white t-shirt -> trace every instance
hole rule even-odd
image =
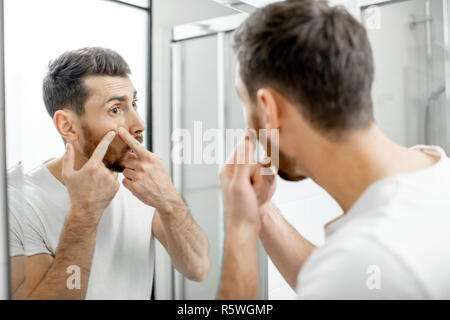
[[[440,160],[433,166],[422,170],[381,179],[369,186],[346,214],[325,227],[326,239],[325,244],[314,251],[299,273],[297,284],[297,299],[450,299],[450,160],[440,147],[415,146],[430,154],[440,156]]]
[[[154,214],[154,208],[147,206],[139,200],[127,189],[121,185],[117,193],[102,215],[97,230],[95,247],[88,284],[86,299],[150,299],[152,290],[154,266],[154,238],[152,234],[152,222]],[[70,200],[66,187],[54,177],[45,165],[41,164],[23,176],[22,192],[14,192],[13,186],[9,195],[10,221],[10,235],[18,235],[10,238],[11,255],[21,254],[20,248],[22,242],[27,256],[45,253],[55,255],[70,206]],[[7,176],[12,186],[21,184],[14,181],[14,174]],[[22,235],[18,234],[18,229],[23,229]],[[121,174],[118,181],[122,180]]]

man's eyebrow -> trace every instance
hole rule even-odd
[[[105,105],[112,101],[117,100],[121,102],[126,102],[128,99],[129,98],[125,95],[121,96],[112,96],[103,104]],[[136,97],[137,93],[136,89],[133,94],[134,100]]]
[[[112,101],[117,100],[123,102],[127,101],[128,99],[129,98],[125,95],[121,96],[112,96],[109,98],[108,99],[105,103],[106,104]]]

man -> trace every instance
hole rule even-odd
[[[222,277],[218,298],[258,298],[257,240],[259,236],[272,260],[286,280],[297,292],[299,299],[405,299],[450,298],[450,166],[450,162],[441,147],[419,146],[408,149],[393,142],[383,135],[374,123],[371,94],[374,70],[371,50],[365,30],[351,15],[341,8],[331,8],[324,1],[299,0],[276,3],[256,11],[235,31],[234,46],[238,59],[237,90],[244,104],[249,128],[270,130],[268,136],[275,147],[268,149],[268,154],[279,153],[278,174],[284,179],[296,181],[309,177],[325,189],[340,205],[345,214],[325,226],[326,242],[318,249],[294,230],[270,202],[275,182],[258,173],[261,165],[251,163],[257,137],[250,132],[221,171],[221,179],[226,217],[226,234]],[[274,131],[280,136],[278,141],[271,139]]]
[[[100,48],[85,48],[64,53],[49,65],[49,71],[44,80],[43,91],[45,105],[59,133],[66,143],[66,152],[64,156],[47,161],[25,175],[23,188],[25,204],[21,211],[26,221],[24,229],[24,247],[26,255],[26,277],[27,297],[34,299],[145,299],[151,298],[154,262],[154,236],[161,242],[168,252],[176,268],[191,280],[202,281],[209,270],[209,247],[207,239],[190,214],[180,195],[173,185],[161,158],[150,152],[141,145],[145,124],[138,114],[137,94],[129,77],[130,69],[121,56],[112,50]]]

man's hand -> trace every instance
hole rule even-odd
[[[161,213],[172,212],[175,207],[184,206],[182,198],[172,183],[169,174],[166,169],[163,160],[158,156],[149,151],[134,138],[130,134],[127,130],[119,127],[119,135],[128,146],[133,150],[138,158],[128,159],[124,161],[125,169],[123,173],[125,177],[122,182],[124,186],[128,189],[139,199],[144,203],[155,208]]]
[[[259,171],[261,167],[254,163],[254,155],[256,140],[256,132],[248,130],[244,139],[237,147],[234,153],[227,161],[220,173],[225,214],[226,234],[224,248],[224,255],[221,280],[217,297],[219,299],[258,299],[258,264],[257,241],[261,226],[261,219],[259,213],[259,206],[267,202],[271,195],[270,188]]]
[[[227,161],[220,174],[226,215],[226,221],[227,225],[233,225],[242,223],[242,222],[259,230],[260,226],[260,218],[258,215],[258,209],[269,202],[275,191],[276,183],[275,175],[262,175],[261,170],[265,167],[270,167],[270,163],[266,165],[259,163],[254,163],[254,156],[256,141],[256,135],[253,130],[248,130],[244,139],[238,146],[235,151]]]
[[[269,162],[266,164],[258,163],[253,167],[251,179],[252,184],[258,199],[258,204],[260,208],[268,204],[275,192],[276,188],[276,176],[274,171]],[[270,169],[272,174],[262,174],[262,169]]]
[[[80,170],[74,170],[74,152],[73,147],[69,142],[66,146],[66,153],[63,160],[62,173],[63,180],[68,190],[71,201],[71,205],[77,207],[82,208],[85,212],[89,212],[93,214],[92,218],[94,222],[98,222],[104,210],[109,204],[119,189],[120,185],[117,179],[117,173],[113,173],[103,165],[103,159],[107,151],[110,144],[114,138],[116,132],[112,131],[107,133],[98,145],[91,157]]]

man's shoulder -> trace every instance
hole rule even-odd
[[[367,234],[357,234],[352,237],[336,239],[328,242],[315,250],[303,267],[298,278],[297,294],[299,299],[392,299],[427,298],[427,292],[424,288],[422,277],[415,272],[406,261],[393,250],[380,241],[377,237]]]
[[[47,185],[43,183],[46,181],[42,181],[46,176],[46,171],[47,169],[44,163],[40,163],[40,164],[30,169],[26,169],[22,162],[18,162],[7,170],[7,174],[8,186],[17,189],[21,189],[27,186],[32,185],[38,187],[45,187]]]
[[[432,197],[428,198],[423,194],[421,199],[417,199],[418,195],[411,195],[405,194],[400,181],[395,181],[393,190],[397,190],[386,203],[371,207],[367,207],[361,211],[350,213],[354,216],[344,217],[340,224],[334,225],[334,230],[328,232],[325,243],[312,254],[311,259],[305,266],[306,279],[314,279],[318,274],[346,272],[345,281],[350,281],[358,272],[359,278],[358,287],[355,292],[364,292],[368,293],[363,280],[368,278],[368,274],[374,270],[381,270],[384,275],[384,284],[391,287],[382,297],[409,297],[408,292],[398,291],[400,287],[406,285],[410,282],[415,286],[409,290],[419,295],[411,297],[440,297],[446,288],[439,279],[450,279],[450,234],[450,203],[448,199],[436,200]],[[398,278],[387,277],[388,274]],[[369,266],[377,266],[372,270]],[[340,281],[332,277],[334,281]]]
[[[450,253],[450,233],[445,230],[450,230],[450,197],[446,196],[450,189],[444,191],[442,185],[431,187],[418,188],[397,178],[391,181],[390,195],[380,195],[379,200],[372,203],[369,201],[355,210],[349,212],[338,221],[325,229],[327,242],[334,244],[359,242],[361,238],[367,238],[395,251],[400,255],[416,256],[419,260],[419,250],[425,250],[431,254],[437,248],[445,249]]]
[[[34,213],[39,213],[43,215],[50,214],[54,205],[63,205],[67,201],[68,195],[62,186],[59,186],[57,181],[48,170],[43,162],[29,170],[25,170],[23,164],[19,163],[8,169],[8,204],[11,212],[24,217]]]
[[[450,228],[450,199],[449,195],[450,185],[450,159],[444,158],[437,166],[416,172],[398,175],[379,180],[368,187],[348,212],[335,222],[330,223],[325,229],[328,236],[336,234],[342,236],[356,234],[352,231],[347,231],[349,229],[385,239],[392,235],[412,235],[420,230],[426,230],[430,232],[434,230],[439,230],[444,226]]]

